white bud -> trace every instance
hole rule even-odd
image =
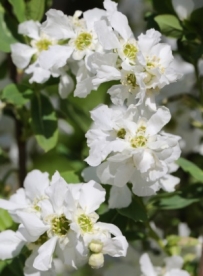
[[[92,252],[96,253],[100,253],[102,251],[103,245],[100,241],[93,241],[89,244],[89,248]]]
[[[88,262],[90,266],[94,269],[97,269],[102,267],[104,263],[104,257],[102,253],[95,253],[91,255],[89,259],[89,262]]]

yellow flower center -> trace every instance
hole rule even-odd
[[[131,146],[135,148],[145,147],[147,143],[147,139],[148,140],[146,136],[145,137],[146,127],[144,126],[140,126],[137,130],[136,135],[135,137],[131,139]]]
[[[132,140],[131,138],[131,143],[132,147],[137,148],[141,147],[145,147],[147,142],[147,138],[144,136],[138,136],[134,137]]]
[[[83,214],[79,216],[78,219],[78,223],[83,232],[91,232],[93,228],[93,226],[92,222],[90,218],[84,214]]]
[[[36,42],[36,46],[38,50],[39,52],[40,50],[40,52],[44,50],[48,50],[48,49],[52,44],[53,43],[49,40],[45,38],[43,39],[42,39]]]
[[[80,34],[79,34],[75,41],[75,45],[78,50],[82,51],[89,47],[91,45],[92,41],[92,35],[89,33],[82,33]]]
[[[123,49],[123,52],[126,57],[132,61],[135,61],[136,55],[138,51],[135,45],[133,44],[128,43],[126,44],[125,45]]]

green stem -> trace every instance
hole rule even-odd
[[[149,230],[149,236],[157,242],[157,243],[164,252],[168,255],[168,251],[166,249],[164,244],[162,240],[152,228],[149,222],[148,221],[147,226]]]
[[[199,90],[200,96],[200,100],[203,107],[203,89],[201,81],[200,76],[198,65],[196,62],[194,65],[195,73],[197,84]]]

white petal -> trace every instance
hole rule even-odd
[[[38,83],[43,83],[47,81],[50,77],[51,76],[51,72],[40,67],[38,63],[36,62],[32,64],[24,71],[28,74],[33,74],[29,81],[31,83],[35,82]]]
[[[42,271],[44,271],[49,270],[52,266],[53,253],[54,253],[56,245],[58,238],[56,235],[55,237],[54,237],[50,239],[41,246],[38,250],[38,255],[35,259],[33,265],[33,267]]]
[[[170,121],[171,117],[171,115],[169,109],[165,107],[159,107],[155,114],[151,116],[147,123],[147,133],[151,135],[157,134],[163,127],[164,126]]]
[[[181,256],[174,256],[176,255],[169,257],[165,258],[166,268],[167,270],[176,269],[174,268],[178,269],[181,269],[183,265],[184,261]]]
[[[59,89],[59,94],[63,100],[64,99],[67,98],[68,95],[73,91],[74,87],[74,82],[72,78],[72,77],[67,74],[63,74],[60,78]]]
[[[98,38],[99,41],[102,46],[105,50],[111,50],[119,47],[120,45],[120,44],[114,32],[107,26],[106,21],[102,20],[95,23],[95,30],[97,34]]]
[[[45,190],[49,185],[49,174],[45,172],[46,173],[42,173],[42,172],[38,170],[34,170],[27,174],[27,175],[24,181],[24,185],[26,193],[26,194],[29,198],[33,200],[39,198],[41,197],[39,196],[45,195]]]
[[[128,243],[125,237],[123,236],[117,236],[119,237],[112,238],[109,242],[104,245],[103,249],[103,253],[106,254],[111,255],[109,256],[115,257],[126,256],[127,253]]]
[[[53,9],[48,9],[50,10],[46,13],[47,19],[42,25],[42,27],[43,31],[51,37],[55,38],[56,39],[65,39],[70,38],[74,36],[74,33],[70,25],[68,17],[61,11]]]
[[[155,159],[152,152],[149,150],[145,149],[143,150],[139,150],[133,154],[133,159],[136,166],[138,170],[142,173],[147,172],[155,163]]]
[[[113,186],[110,191],[110,195],[108,203],[109,204],[109,208],[124,208],[129,206],[132,200],[132,196],[131,192],[127,186],[126,184],[125,186],[120,188],[120,187]]]
[[[118,236],[122,236],[122,232],[120,230],[116,225],[108,223],[98,222],[97,225],[98,227],[105,230],[105,229],[107,230],[116,237]]]
[[[89,213],[93,212],[98,209],[101,204],[101,203],[105,201],[105,196],[106,192],[105,191],[100,184],[97,183],[93,181],[91,181],[86,184],[84,184],[82,185],[80,198],[79,200],[81,207]]]
[[[18,31],[19,33],[27,36],[34,39],[38,39],[39,38],[40,28],[41,24],[38,22],[31,20],[27,21],[26,21],[20,24],[19,23]]]
[[[111,66],[106,65],[102,65],[99,70],[98,69],[97,75],[92,81],[93,85],[98,85],[105,82],[112,80],[119,80],[121,78],[121,74],[120,71],[115,68]]]
[[[56,70],[66,65],[68,59],[71,55],[73,51],[73,48],[71,47],[59,45],[53,45],[52,47],[51,45],[47,51],[42,51],[39,57],[39,63],[41,67],[47,70]]]
[[[87,27],[88,30],[93,30],[94,28],[94,24],[96,21],[100,21],[102,17],[106,15],[106,12],[104,10],[96,8],[89,10],[83,13],[83,17],[85,20]]]
[[[149,257],[148,254],[146,254],[146,253],[142,255],[140,259],[141,270],[143,274],[144,272],[144,276],[157,276],[157,273],[156,273]]]
[[[16,44],[11,44],[11,55],[13,62],[18,68],[23,69],[29,65],[31,58],[36,52],[37,51],[33,48],[27,45],[20,43],[14,43]]]
[[[168,272],[163,276],[189,276],[191,275],[187,272],[183,270],[177,269],[172,269],[172,270]]]
[[[61,177],[58,181],[53,183],[47,190],[47,194],[49,195],[50,199],[51,202],[55,211],[56,212],[60,212],[63,208],[64,202],[66,195],[66,194],[68,190],[68,186],[64,179]]]
[[[20,211],[18,211],[17,214],[22,223],[25,227],[28,232],[32,237],[36,237],[36,239],[42,235],[43,233],[47,231],[49,227],[44,224],[36,215],[32,213],[28,213]]]
[[[160,179],[160,184],[163,190],[168,191],[166,192],[171,192],[175,191],[175,187],[178,183],[179,185],[180,180],[179,178],[171,175],[166,174],[168,175],[166,175]]]
[[[38,248],[36,248],[36,249],[32,251],[31,255],[26,259],[24,270],[24,275],[27,276],[56,276],[56,273],[54,269],[51,269],[47,271],[40,271],[34,268],[33,265],[34,260],[36,257],[38,253]]]
[[[20,252],[25,243],[16,235],[16,232],[9,230],[7,230],[0,233],[0,258],[1,260],[10,259],[18,255]]]
[[[105,9],[109,12],[113,12],[118,10],[117,9],[118,4],[113,1],[109,0],[105,0],[103,4]]]
[[[187,19],[190,15],[194,9],[195,5],[194,7],[194,2],[191,0],[172,0],[172,4],[174,9],[181,20]]]
[[[128,24],[128,21],[126,16],[120,12],[116,12],[112,14],[109,19],[111,24],[115,31],[116,31],[120,34],[122,38],[127,41],[129,39],[134,36],[133,35],[132,30],[130,28]]]

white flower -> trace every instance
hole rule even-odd
[[[162,268],[163,267],[155,267],[153,266],[149,257],[146,253],[141,256],[140,261],[142,276],[185,276],[189,276],[189,273],[184,270],[181,269],[183,265],[183,259],[179,256],[174,256],[166,258],[165,259],[164,261],[166,265]]]
[[[113,162],[118,164],[117,166],[123,165],[123,169],[128,170],[128,174],[123,175],[120,179],[120,184],[125,177],[130,177],[137,169],[143,176],[144,179],[154,181],[161,177],[166,175],[169,171],[168,166],[176,160],[177,160],[180,154],[180,149],[178,143],[179,137],[170,135],[164,132],[160,132],[164,125],[168,123],[171,117],[169,110],[167,108],[163,107],[158,108],[156,112],[151,111],[147,108],[142,106],[138,107],[131,105],[127,110],[119,109],[111,109],[104,105],[95,108],[91,113],[91,116],[94,121],[94,126],[86,134],[88,146],[90,147],[89,157],[85,159],[90,166],[98,166],[106,157],[109,162]]]
[[[18,68],[23,69],[27,69],[24,71],[28,74],[33,74],[29,81],[31,83],[35,82],[39,83],[43,83],[47,81],[51,76],[56,77],[61,75],[60,69],[66,65],[67,59],[71,56],[73,49],[65,45],[58,45],[65,42],[48,35],[43,29],[41,23],[30,20],[20,24],[18,29],[19,33],[25,35],[30,39],[29,46],[21,43],[16,43],[11,45],[12,59],[14,63]],[[64,89],[60,86],[60,94],[65,97]],[[73,87],[71,83],[66,81],[66,88],[69,83],[71,91]],[[62,74],[61,86],[64,82],[64,73]]]
[[[94,226],[99,217],[95,211],[98,209],[101,204],[105,199],[105,190],[98,184],[93,181],[89,181],[88,183],[75,185],[70,185],[70,189],[66,199],[66,203],[67,207],[66,214],[67,218],[71,221],[70,228],[83,237],[87,233],[94,233]]]
[[[176,72],[172,67],[173,58],[171,49],[169,45],[161,43],[159,43],[161,34],[153,29],[148,30],[146,34],[142,34],[138,37],[138,41],[135,40],[128,31],[122,35],[124,36],[128,34],[130,37],[123,38],[116,44],[113,39],[114,35],[115,35],[112,30],[108,31],[111,33],[106,34],[108,29],[109,28],[105,22],[100,21],[95,24],[100,42],[104,48],[115,50],[118,54],[118,58],[113,64],[106,66],[101,66],[97,69],[95,77],[92,80],[93,85],[98,85],[106,81],[113,80],[118,80],[121,84],[112,86],[108,91],[111,96],[112,102],[117,105],[123,105],[126,99],[128,105],[134,103],[141,104],[146,96],[146,104],[152,106],[153,106],[148,98],[153,98],[155,93],[166,85],[177,80],[181,75]],[[106,37],[109,37],[107,46],[106,43]],[[112,42],[112,47],[110,46],[110,42]],[[103,35],[102,32],[106,32]]]
[[[68,185],[63,178],[62,179],[57,171],[52,178],[51,184],[48,180],[46,188],[41,189],[40,185],[44,186],[43,181],[49,176],[45,173],[43,174],[38,171],[33,171],[27,177],[25,181],[26,190],[20,190],[22,194],[17,193],[12,200],[0,202],[7,204],[6,209],[13,211],[17,220],[20,224],[17,232],[9,231],[5,231],[0,234],[1,245],[0,248],[0,258],[3,259],[11,258],[17,255],[25,244],[32,252],[26,263],[25,271],[25,275],[32,275],[43,276],[48,275],[41,272],[56,273],[53,269],[53,256],[58,256],[65,265],[76,268],[87,263],[89,257],[88,253],[101,253],[101,260],[104,253],[116,257],[125,255],[128,245],[127,241],[118,228],[114,225],[97,222],[99,217],[96,211],[105,199],[105,190],[93,180],[87,183],[71,184]],[[19,205],[20,195],[26,203],[23,206]],[[101,246],[94,245],[95,241],[101,243]],[[91,260],[97,257],[92,256]],[[15,205],[17,209],[14,211]]]
[[[48,177],[49,177],[48,173],[43,173],[38,170],[33,170],[32,172],[28,173],[24,181],[24,188],[19,188],[15,194],[11,196],[9,200],[0,199],[0,208],[2,208],[9,211],[9,212],[12,216],[14,220],[18,222],[18,216],[15,215],[19,211],[23,211],[31,213],[35,213],[40,216],[40,208],[39,203],[44,200],[48,198],[45,191],[49,186],[50,182]]]

